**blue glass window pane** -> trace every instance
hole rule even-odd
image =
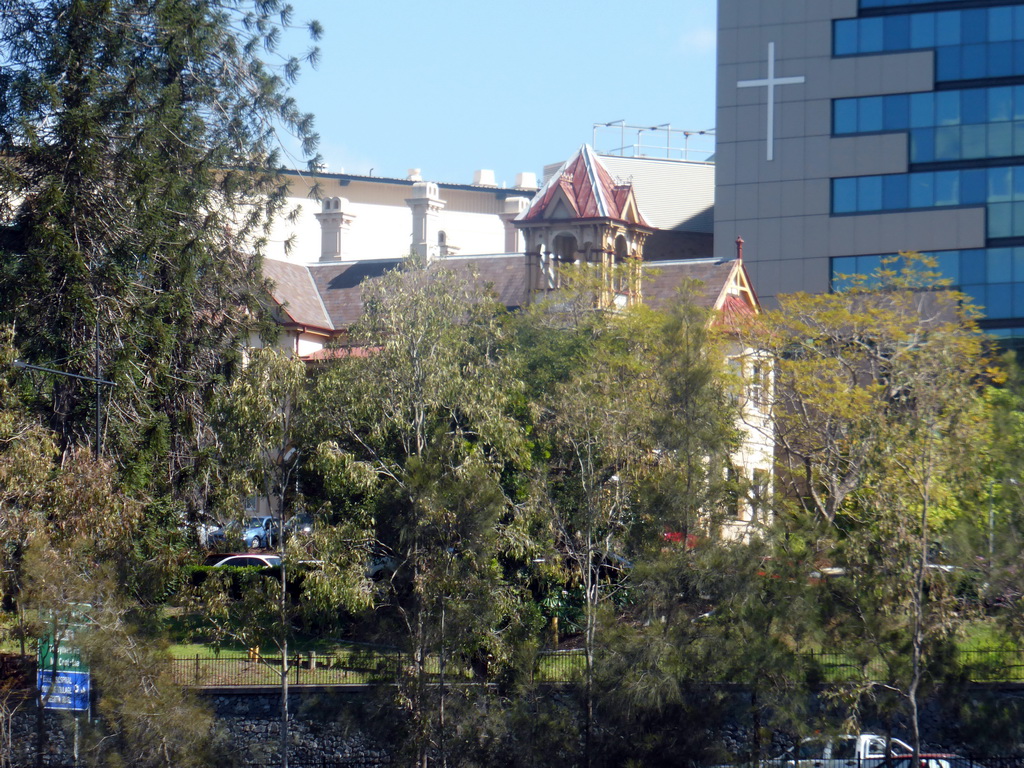
[[[966,45],[961,48],[961,66],[960,77],[963,79],[976,79],[985,78],[987,71],[987,53],[986,46],[982,44],[976,44],[972,45]]]
[[[868,275],[875,274],[881,267],[881,256],[875,255],[863,256],[857,257],[857,273],[863,275]]]
[[[885,97],[883,108],[883,130],[906,130],[909,126],[909,97],[905,94],[898,94]]]
[[[975,159],[985,157],[987,150],[987,126],[983,125],[971,125],[965,126],[961,129],[961,138],[960,157],[967,159]]]
[[[958,205],[960,201],[959,192],[959,177],[960,175],[958,171],[943,171],[935,173],[935,200],[934,204],[937,206],[949,206]]]
[[[904,15],[899,15],[885,18],[883,38],[884,50],[904,50],[909,47],[910,37],[910,30],[909,17]]]
[[[833,133],[838,134],[856,133],[857,128],[857,115],[858,99],[838,99],[833,102],[834,117],[833,115]]]
[[[910,175],[910,208],[919,208],[932,207],[934,200],[933,181],[934,174],[930,173],[915,173]]]
[[[1010,123],[998,123],[987,126],[988,132],[988,140],[987,157],[1007,157],[1011,155],[1013,146],[1012,127]]]
[[[1008,168],[991,168],[987,170],[988,182],[988,187],[987,202],[1002,202],[1011,200],[1012,178],[1012,169]]]
[[[1020,317],[1024,316],[1024,283],[1017,282],[1012,285],[1013,295],[1013,317]]]
[[[988,41],[1004,41],[1012,39],[1013,27],[1013,9],[1008,7],[994,8],[988,9]]]
[[[986,264],[984,251],[977,249],[966,250],[961,252],[960,269],[961,282],[964,284],[985,282],[985,268]]]
[[[1011,171],[1013,188],[1012,186],[1011,196],[1014,201],[1024,201],[1024,167],[1014,167]]]
[[[981,43],[985,42],[988,28],[987,15],[985,9],[972,9],[961,12],[960,26],[961,30],[961,42],[966,43]]]
[[[935,15],[929,13],[910,15],[910,44],[913,49],[931,48],[935,46],[936,40]]]
[[[910,127],[915,128],[931,127],[935,125],[935,115],[934,94],[930,92],[916,93],[910,95]],[[1024,86],[1020,86],[1022,91],[1021,100],[1022,105],[1021,109],[1024,114]]]
[[[1024,73],[1024,42],[1013,42],[1013,73]]]
[[[936,81],[948,81],[960,79],[961,65],[960,47],[947,46],[945,47],[936,48]]]
[[[961,103],[960,92],[956,91],[943,91],[934,93],[935,105],[935,125],[956,125],[961,123]]]
[[[833,26],[834,38],[833,50],[835,55],[847,55],[857,53],[858,35],[857,20],[841,20],[835,21]]]
[[[1016,247],[1012,249],[1012,260],[1013,280],[1024,284],[1024,247]]]
[[[886,210],[893,210],[904,209],[909,206],[909,188],[908,177],[904,174],[894,174],[883,177],[883,184],[882,207]]]
[[[910,139],[910,147],[911,163],[932,162],[935,158],[935,134],[934,130],[928,129],[918,129],[911,132]]]
[[[856,257],[839,257],[832,259],[832,284],[833,290],[840,291],[848,289],[852,284],[850,277],[856,274]]]
[[[961,291],[968,296],[969,303],[983,309],[986,305],[987,298],[986,295],[986,286],[983,284],[969,284],[961,287]]]
[[[986,202],[987,192],[987,175],[984,169],[970,169],[961,172],[961,204],[980,204]]]
[[[883,111],[882,107],[883,101],[881,97],[860,98],[858,108],[858,132],[874,132],[882,130],[883,122]]]
[[[1013,111],[1012,115],[1013,119],[1024,119],[1024,86],[1018,86],[1013,87]]]
[[[1010,121],[1013,116],[1014,90],[1012,87],[996,87],[988,90],[987,97],[987,117],[990,122],[999,122]]]
[[[986,259],[986,280],[991,283],[995,282],[1002,283],[1006,283],[1012,281],[1012,266],[1011,261],[1012,253],[1012,249],[1008,248],[996,248],[987,250]]]
[[[852,212],[856,210],[856,193],[857,187],[855,178],[838,178],[833,180],[833,192],[832,211],[836,213],[841,213]]]
[[[960,34],[960,13],[956,11],[944,11],[936,14],[936,42],[938,46],[954,46],[959,45],[961,41]]]
[[[1012,230],[1012,203],[994,203],[987,206],[987,237],[994,238],[1010,237]]]
[[[1014,51],[1013,44],[1008,42],[1000,42],[987,45],[987,77],[993,77],[1008,76],[1014,74]]]
[[[965,124],[980,124],[986,122],[988,115],[988,104],[987,91],[983,89],[960,90],[960,123]],[[949,93],[958,93],[954,91]]]
[[[880,210],[882,207],[882,178],[879,176],[867,176],[858,178],[857,208],[861,211],[869,211]]]
[[[942,277],[949,280],[955,285],[959,280],[959,271],[960,251],[947,251],[933,254],[937,264],[936,269],[941,273]]]
[[[961,129],[958,125],[949,127],[936,128],[934,132],[935,138],[935,145],[934,154],[936,160],[957,160],[961,158]]]
[[[1014,16],[1013,39],[1016,40],[1020,40],[1024,39],[1024,7],[1020,6],[1014,8]]]
[[[1024,121],[1020,121],[1013,123],[1013,137],[1014,155],[1020,155],[1024,154]]]
[[[987,288],[987,298],[988,302],[986,312],[987,316],[993,318],[1005,318],[1013,316],[1012,293],[1011,286],[1007,284],[989,284]]]
[[[1011,227],[1012,236],[1019,236],[1024,235],[1024,202],[1014,202],[1012,205],[1012,229]]]
[[[858,46],[858,51],[864,53],[879,52],[883,50],[883,18],[868,18],[860,20],[860,24]]]

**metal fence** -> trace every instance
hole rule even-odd
[[[385,755],[366,755],[346,758],[326,758],[310,761],[298,761],[289,758],[289,768],[389,768],[395,765],[393,758]],[[268,763],[250,763],[246,762],[224,763],[218,764],[218,768],[280,768],[281,764],[280,761]],[[83,768],[83,764],[53,764],[47,763],[45,768]]]
[[[954,662],[959,673],[962,677],[973,682],[1024,682],[1024,649],[974,649],[959,651]],[[846,682],[859,679],[885,680],[887,676],[886,664],[880,658],[858,659],[842,652],[816,651],[804,654],[810,673],[824,682]]]
[[[392,681],[403,674],[411,674],[413,669],[411,658],[395,652],[356,652],[343,651],[332,654],[299,654],[289,658],[288,682],[294,685],[321,685],[372,684]],[[172,661],[175,680],[180,684],[205,687],[220,686],[275,685],[281,683],[281,657],[253,654],[249,656],[176,658]],[[1017,649],[961,650],[956,662],[960,676],[974,682],[1024,682],[1024,650]],[[864,679],[885,680],[888,676],[885,664],[878,658],[862,660],[841,652],[816,651],[802,654],[808,679],[829,683],[838,683]],[[538,654],[532,672],[534,682],[542,683],[567,683],[581,678],[585,669],[585,657],[581,651],[555,651]],[[448,660],[444,672],[445,679],[453,682],[488,682],[489,678],[487,667],[461,664]],[[438,657],[427,659],[426,673],[435,680],[442,678]]]
[[[410,657],[396,652],[342,652],[325,654],[307,653],[290,655],[287,674],[289,684],[319,686],[372,684],[389,682],[404,674],[411,674],[414,668]],[[268,655],[252,652],[243,656],[236,655],[211,657],[199,656],[171,659],[174,680],[181,685],[202,687],[279,685],[282,681],[282,660],[280,655]],[[576,651],[539,653],[532,675],[536,682],[563,683],[578,679],[586,666],[583,654]],[[488,671],[485,665],[462,664],[447,659],[443,673],[444,678],[454,684],[460,682],[488,682]],[[438,657],[429,657],[426,663],[426,674],[436,682],[443,676]]]

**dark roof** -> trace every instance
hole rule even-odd
[[[274,297],[296,324],[318,325],[311,321],[319,311],[320,326],[342,331],[357,321],[363,313],[361,287],[363,281],[379,277],[401,265],[403,260],[387,260],[323,263],[308,266],[291,264],[267,259],[264,263],[265,274],[275,282]],[[740,262],[709,259],[646,263],[642,290],[645,303],[657,308],[669,303],[685,280],[698,281],[696,299],[698,305],[711,309],[718,307],[731,318],[755,309],[738,297],[723,297],[725,290],[742,266]],[[432,262],[431,267],[460,273],[491,289],[499,302],[510,310],[524,306],[528,299],[526,255],[518,253],[444,258]]]
[[[281,310],[288,323],[328,330],[332,330],[336,327],[328,316],[318,290],[311,277],[309,269],[305,266],[266,258],[263,263],[263,275],[272,282],[271,297]]]
[[[642,288],[644,302],[653,307],[657,308],[669,302],[676,294],[681,284],[687,280],[700,281],[695,298],[699,306],[707,308],[714,308],[731,276],[736,263],[732,260],[725,261],[712,259],[697,259],[693,260],[669,262],[644,262],[644,278]]]
[[[308,269],[335,328],[342,329],[350,326],[361,317],[363,309],[360,284],[365,280],[378,277],[399,267],[402,261],[397,259],[367,261],[327,263],[311,265]]]

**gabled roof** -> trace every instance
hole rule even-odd
[[[760,305],[742,260],[695,259],[682,261],[644,263],[643,301],[655,309],[668,304],[677,293],[684,281],[699,281],[695,298],[697,305],[717,311],[716,324],[731,326],[743,317],[754,315],[760,311]]]
[[[583,145],[575,155],[564,163],[537,194],[529,207],[517,217],[517,221],[533,221],[575,219],[610,219],[650,228],[639,210],[631,184],[616,184],[596,153],[588,145]]]
[[[266,259],[264,263],[264,274],[274,282],[273,298],[290,320],[290,324],[343,332],[359,319],[363,311],[362,282],[377,278],[401,265],[403,260],[386,260],[324,263],[306,266]],[[644,263],[643,296],[645,302],[656,309],[672,302],[684,280],[697,282],[695,300],[699,306],[716,311],[716,323],[732,327],[740,318],[759,313],[759,304],[741,260],[722,261],[711,258]],[[446,258],[432,262],[431,268],[446,269],[472,276],[478,284],[490,286],[497,300],[506,308],[515,309],[526,305],[529,299],[526,258],[522,253]]]
[[[403,260],[367,260],[300,265],[268,259],[264,262],[264,273],[274,284],[272,296],[294,325],[307,325],[340,331],[353,325],[363,314],[362,283],[380,276],[401,266]],[[432,262],[431,267],[446,269],[475,276],[476,283],[491,286],[497,300],[510,309],[522,307],[528,300],[526,260],[524,254],[501,254],[481,256],[451,257]],[[319,311],[319,323],[312,322],[314,302]]]
[[[269,259],[263,261],[263,274],[271,283],[271,298],[277,306],[285,325],[303,326],[326,331],[333,331],[336,327],[329,316],[317,287],[313,281],[308,268],[303,265]]]

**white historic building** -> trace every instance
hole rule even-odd
[[[291,174],[291,201],[298,214],[275,225],[264,273],[272,282],[272,310],[285,331],[281,342],[296,355],[312,361],[324,355],[327,341],[342,334],[362,313],[361,284],[399,266],[410,253],[455,270],[473,272],[510,309],[522,308],[542,294],[559,289],[560,268],[588,265],[604,277],[598,301],[609,307],[643,302],[657,307],[670,301],[683,281],[699,282],[698,303],[714,311],[712,322],[727,326],[761,310],[739,249],[734,259],[714,258],[712,241],[714,170],[712,163],[601,156],[585,145],[564,163],[549,167],[539,189],[532,174],[521,174],[512,188],[497,188],[490,172],[477,172],[473,185],[445,184],[422,180],[415,170],[405,180],[338,174]],[[739,502],[726,526],[730,535],[740,536],[757,518],[758,496],[769,494],[772,459],[771,433],[764,409],[770,376],[753,350],[735,348],[729,356],[748,382],[743,400],[743,441],[732,462],[757,494]],[[319,202],[308,197],[315,184],[319,185]]]

